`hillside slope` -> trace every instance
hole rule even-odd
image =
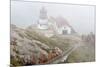
[[[51,37],[47,37],[40,33],[39,30],[35,29],[34,27],[32,28],[29,27],[25,29],[20,28],[12,24],[11,25],[11,33],[10,37],[11,37],[10,45],[11,65],[16,66],[22,65],[20,66],[27,65],[44,64],[47,62],[60,55],[67,51],[67,49],[68,49],[74,46],[79,46],[76,44],[80,43],[80,47],[77,48],[77,49],[70,53],[70,54],[64,63],[73,62],[79,62],[94,61],[95,59],[95,45],[94,41],[95,37],[91,38],[91,36],[89,37],[86,36],[85,39],[82,39],[82,37],[78,35],[65,35],[67,36],[59,35],[55,35]],[[90,38],[92,39],[89,39]]]

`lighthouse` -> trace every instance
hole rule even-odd
[[[48,21],[47,10],[46,11],[45,7],[43,7],[40,9],[40,13],[38,21],[38,28],[41,29],[48,29]]]

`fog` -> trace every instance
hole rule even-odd
[[[39,10],[42,9],[40,8],[44,6],[47,10],[48,14],[48,16],[58,17],[59,16],[63,16],[75,30],[77,32],[82,34],[86,34],[90,32],[93,32],[94,34],[95,30],[95,6],[81,5],[75,5],[65,4],[49,3],[33,2],[16,1],[15,1],[11,1],[11,24],[14,24],[20,27],[26,27],[34,23],[36,23],[37,19],[38,21],[39,15]]]

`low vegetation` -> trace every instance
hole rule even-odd
[[[58,35],[55,35],[51,37],[50,38],[40,34],[35,30],[33,29],[21,29],[14,26],[12,27],[15,27],[10,29],[12,29],[11,32],[13,32],[11,36],[11,44],[10,42],[11,50],[11,59],[10,61],[12,66],[20,66],[27,65],[42,64],[46,64],[44,63],[55,57],[60,55],[62,51],[63,52],[67,50],[65,49],[67,49],[74,45],[75,46],[74,44],[80,42],[77,38],[76,40],[75,38],[72,34],[71,37],[62,37]],[[85,36],[81,38],[82,37],[77,37],[80,39],[82,39],[82,44],[80,44],[81,46],[71,53],[68,57],[64,63],[82,62],[93,61],[95,60],[95,49],[94,42],[96,42],[92,39],[95,39],[93,35],[92,34],[93,38],[90,37],[92,36]],[[60,52],[56,50],[55,49],[56,46],[60,51]],[[87,38],[92,38],[90,39]],[[89,41],[86,40],[91,40]],[[72,37],[74,38],[71,38]]]

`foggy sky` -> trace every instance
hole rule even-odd
[[[11,23],[16,25],[20,27],[26,27],[34,23],[38,20],[39,16],[39,10],[42,9],[40,8],[44,6],[47,10],[48,14],[48,16],[58,17],[59,16],[63,16],[75,30],[76,32],[85,34],[90,32],[92,32],[90,31],[95,32],[95,7],[93,6],[88,6],[84,5],[86,6],[81,5],[77,5],[61,4],[47,3],[33,2],[29,2],[15,1],[11,1]]]

